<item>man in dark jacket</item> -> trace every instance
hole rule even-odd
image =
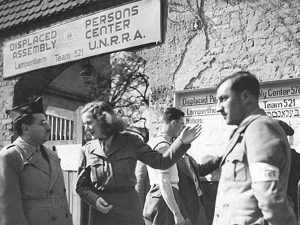
[[[207,225],[209,224],[205,210],[204,205],[203,198],[203,194],[201,188],[200,178],[209,174],[218,169],[221,157],[214,157],[205,164],[198,164],[190,155],[186,154],[177,162],[178,173],[179,179],[179,193],[182,201],[187,212],[188,216],[191,221],[192,225]]]
[[[291,197],[294,203],[294,211],[299,221],[299,216],[298,212],[299,208],[298,209],[299,201],[297,193],[298,187],[298,183],[300,179],[300,155],[295,149],[291,149],[291,167],[289,179],[288,184],[287,194]]]

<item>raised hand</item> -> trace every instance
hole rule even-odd
[[[197,125],[190,126],[186,126],[182,131],[179,136],[179,137],[182,141],[185,144],[189,144],[193,141],[201,134],[202,126],[199,124],[195,124]]]

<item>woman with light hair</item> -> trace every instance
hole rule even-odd
[[[78,178],[76,190],[80,197],[90,205],[89,221],[89,225],[103,224],[108,225],[143,225],[142,209],[140,203],[135,187],[136,181],[135,170],[137,159],[154,168],[161,169],[165,169],[175,164],[178,159],[188,150],[192,141],[201,134],[201,126],[186,127],[170,147],[168,151],[163,154],[153,151],[150,147],[134,134],[124,131],[125,127],[123,121],[117,117],[113,109],[107,102],[101,101],[95,101],[85,105],[82,111],[82,118],[85,131],[89,134],[92,140],[82,147],[82,154],[80,166],[78,172]]]

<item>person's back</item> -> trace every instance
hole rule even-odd
[[[297,194],[298,190],[298,183],[300,179],[300,155],[296,150],[291,148],[291,166],[288,184],[287,194],[290,196],[293,201],[294,205],[294,210],[297,217],[299,217],[298,212],[298,208],[300,203],[300,199],[299,199]]]
[[[291,165],[288,183],[287,193],[289,197],[290,197],[294,204],[294,211],[297,217],[299,216],[298,213],[299,202],[298,193],[298,184],[300,177],[300,155],[295,149],[291,148]],[[289,125],[285,122],[281,120],[275,120],[281,127],[285,132],[287,136],[293,136],[294,134],[294,129]]]

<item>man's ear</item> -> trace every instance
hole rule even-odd
[[[243,103],[243,104],[248,105],[250,101],[251,103],[253,100],[253,96],[248,90],[244,90],[241,94],[240,97]]]
[[[177,125],[176,124],[176,120],[173,120],[169,123],[173,126]]]
[[[21,127],[23,133],[28,132],[29,128],[27,124],[22,124]]]
[[[242,100],[248,100],[251,94],[248,90],[245,90],[241,92],[240,97]]]

